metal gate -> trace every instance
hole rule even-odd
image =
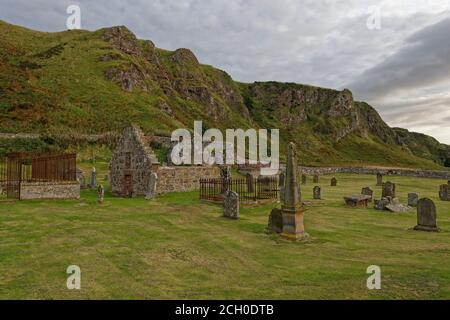
[[[22,165],[20,161],[20,157],[7,157],[7,176],[6,193],[8,198],[20,199],[20,186],[22,174]]]

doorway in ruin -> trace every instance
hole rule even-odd
[[[133,191],[132,180],[132,176],[130,175],[126,175],[125,174],[123,183],[122,196],[125,197],[132,197]]]

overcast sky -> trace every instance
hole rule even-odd
[[[92,30],[107,26],[125,25],[140,38],[152,40],[158,47],[169,49],[184,47],[192,49],[202,63],[210,64],[225,70],[236,80],[248,82],[271,80],[295,82],[339,89],[348,88],[352,90],[356,99],[366,101],[377,109],[388,124],[432,135],[442,142],[450,143],[450,0],[348,0],[344,1],[322,0],[103,0],[92,1],[40,0],[0,0],[0,19],[16,24],[43,31],[58,31],[66,29],[67,7],[71,4],[78,4],[81,9],[81,28]]]

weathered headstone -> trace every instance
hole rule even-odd
[[[386,210],[396,213],[402,213],[407,212],[412,209],[411,207],[401,204],[399,199],[398,198],[394,198],[388,197],[389,203],[385,207]]]
[[[284,173],[280,173],[278,181],[279,188],[280,187],[285,185],[285,175]]]
[[[247,192],[251,194],[254,193],[254,182],[255,184],[252,174],[248,173],[246,174],[246,178]]]
[[[418,201],[417,210],[417,226],[414,227],[414,230],[435,232],[439,231],[436,220],[437,216],[436,207],[433,201],[427,198],[423,198]]]
[[[100,185],[98,188],[98,192],[97,199],[99,204],[103,204],[104,200],[104,193],[105,191],[103,185]]]
[[[373,198],[373,194],[374,192],[372,188],[368,187],[363,187],[365,188],[362,188],[361,194],[365,195],[370,196],[369,202],[372,202]]]
[[[377,179],[377,186],[382,186],[383,182],[383,175],[379,172],[378,172],[376,177]]]
[[[278,181],[280,197],[280,202],[284,202],[284,198],[285,182],[285,175],[286,174],[282,173],[279,175],[279,179]]]
[[[220,174],[222,182],[222,193],[223,193],[228,190],[230,186],[231,174],[231,170],[230,166],[221,166],[220,169]]]
[[[288,150],[285,176],[284,193],[284,197],[281,211],[282,227],[281,233],[285,237],[292,240],[297,240],[305,238],[307,235],[305,232],[303,223],[304,215],[301,209],[300,188],[298,182],[298,177],[297,172],[298,168],[296,156],[296,148],[295,144],[291,142],[288,146]],[[269,230],[277,232],[277,228],[274,227],[277,216],[279,219],[279,214],[277,210],[272,210],[268,226]]]
[[[344,198],[345,202],[348,207],[357,208],[355,207],[365,208],[367,207],[370,196],[366,195],[358,194],[360,195],[353,195],[345,197]]]
[[[331,180],[331,186],[337,186],[337,180],[334,176]]]
[[[304,186],[307,182],[307,176],[304,174],[302,174],[302,179],[301,177],[302,181],[302,183]]]
[[[419,195],[416,193],[408,193],[408,206],[414,207],[418,207],[417,206],[419,199]]]
[[[447,184],[445,184],[440,186],[439,197],[441,201],[450,201],[450,186]]]
[[[317,174],[316,173],[313,177],[313,183],[319,183],[319,175]]]
[[[223,208],[223,216],[232,219],[238,219],[239,215],[239,196],[236,192],[229,190],[227,190],[224,195]]]
[[[389,181],[387,182],[382,184],[382,197],[390,197],[395,198],[396,196],[396,184]]]
[[[96,185],[96,168],[94,167],[93,166],[91,174],[89,187],[92,189],[96,187],[97,183]]]
[[[375,200],[374,203],[374,208],[377,210],[385,210],[387,205],[389,205],[390,201],[388,198],[383,197],[379,200]]]
[[[77,168],[76,171],[76,178],[80,185],[80,188],[85,188],[85,180],[84,173],[81,169]]]
[[[319,186],[315,186],[313,189],[313,199],[320,200],[321,198],[321,187]]]
[[[269,232],[282,233],[283,231],[283,225],[282,210],[277,208],[273,208],[269,216],[268,227]]]
[[[151,200],[155,198],[156,196],[156,192],[158,176],[157,175],[154,171],[153,174],[152,172],[149,179],[149,183],[147,191],[145,198],[147,200]]]

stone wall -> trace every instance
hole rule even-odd
[[[436,171],[415,169],[381,168],[348,167],[300,167],[302,173],[307,175],[320,174],[348,173],[353,174],[366,174],[375,175],[379,172],[384,175],[392,175],[405,176],[416,177],[431,178],[446,179],[450,179],[450,171]]]
[[[80,184],[76,181],[74,182],[22,182],[20,192],[20,199],[23,200],[48,199],[80,199]]]
[[[158,174],[157,193],[161,194],[173,192],[186,192],[199,190],[199,184],[200,178],[217,178],[219,175],[219,167],[201,166],[193,166],[191,167],[159,167]]]

